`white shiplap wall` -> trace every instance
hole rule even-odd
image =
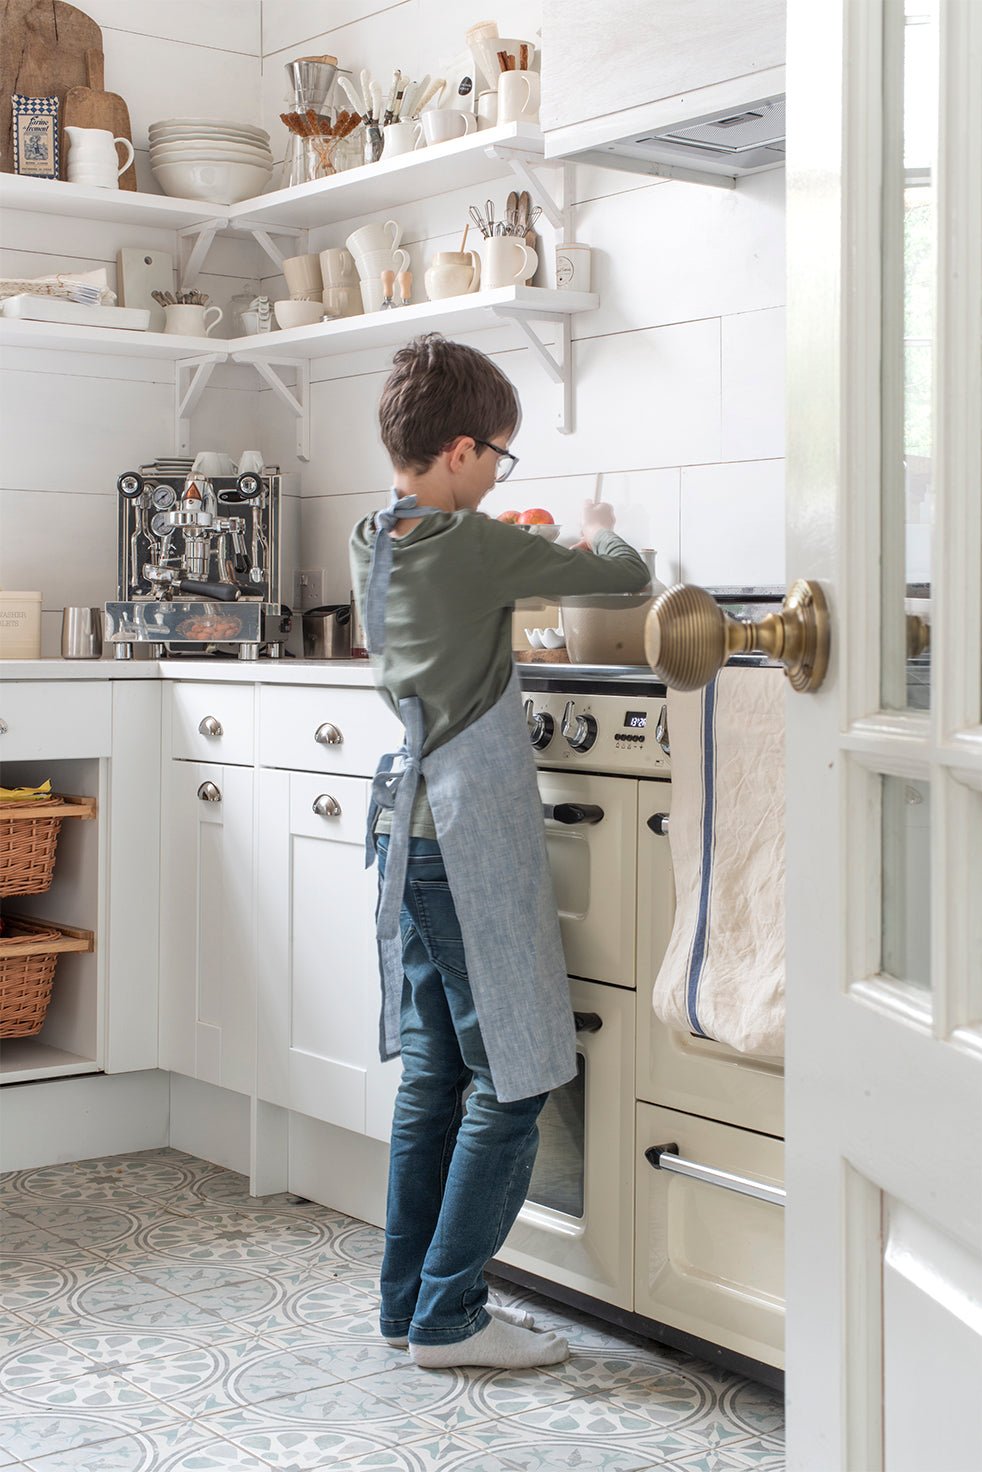
[[[756,175],[732,191],[642,180],[632,175],[581,167],[573,171],[575,237],[592,246],[600,310],[573,320],[576,432],[565,437],[554,431],[549,389],[536,362],[506,329],[471,339],[495,357],[521,392],[525,420],[515,448],[522,462],[511,482],[488,501],[489,510],[544,504],[566,525],[576,524],[581,502],[598,488],[618,507],[620,528],[635,544],[657,548],[659,575],[715,583],[783,583],[783,174]],[[535,36],[539,5],[509,1],[489,11],[475,0],[268,0],[90,0],[87,10],[104,28],[107,85],[129,101],[143,187],[153,187],[146,166],[146,124],[155,118],[198,111],[263,121],[283,152],[284,61],[298,54],[332,52],[351,70],[434,72],[461,51],[467,26],[494,13],[502,34]],[[170,444],[173,392],[170,366],[110,359],[58,360],[53,374],[50,354],[18,352],[3,372],[0,585],[44,590],[45,652],[54,652],[63,604],[103,602],[115,577],[114,484],[117,471]],[[195,448],[260,448],[269,460],[301,473],[302,566],[325,568],[325,597],[347,597],[346,539],[355,519],[382,500],[390,472],[376,432],[376,406],[389,355],[362,353],[313,363],[311,461],[296,461],[293,422],[243,368],[217,373],[195,416]],[[0,271],[36,274],[77,262],[113,264],[120,244],[175,249],[173,234],[11,214],[4,221]],[[434,250],[456,246],[473,194],[466,191],[399,209],[421,299],[424,270]],[[269,264],[246,242],[217,241],[202,285],[221,306]],[[310,232],[309,249],[342,242],[355,223]],[[264,276],[264,290],[285,296],[283,279]],[[538,279],[549,281],[548,249]]]
[[[620,530],[639,545],[656,547],[660,576],[723,584],[783,583],[784,229],[783,172],[755,176],[732,191],[674,183],[652,183],[608,170],[578,167],[573,172],[575,238],[593,246],[594,289],[602,296],[599,311],[574,319],[575,433],[564,437],[553,429],[550,392],[532,355],[507,333],[481,334],[470,341],[492,353],[520,390],[525,418],[515,448],[522,461],[509,485],[491,494],[488,510],[543,505],[566,525],[576,524],[582,502],[597,488],[618,507]],[[434,73],[461,50],[466,28],[494,13],[501,35],[536,37],[540,12],[535,2],[487,7],[482,0],[408,0],[386,5],[370,0],[263,0],[263,117],[275,138],[284,85],[282,63],[297,54],[329,52],[355,73],[364,65],[384,80],[396,65],[416,76]],[[353,521],[383,499],[389,469],[376,432],[375,408],[388,363],[384,354],[365,354],[313,364],[313,453],[303,472],[303,563],[326,570],[325,596],[334,601],[347,595],[345,544]],[[464,190],[396,211],[413,259],[417,300],[424,299],[423,272],[435,249],[455,248],[474,194]],[[309,249],[342,243],[352,225],[311,232]],[[291,465],[291,427],[281,423],[270,436],[278,458]],[[287,294],[282,278],[271,277],[265,288],[278,297]],[[551,251],[536,280],[548,285]],[[510,185],[503,182],[494,190],[500,208]]]

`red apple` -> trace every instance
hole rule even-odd
[[[499,521],[510,524],[516,524],[519,520],[519,513],[514,510],[508,510],[499,514],[497,518]]]
[[[554,518],[547,510],[540,508],[532,508],[521,513],[518,517],[518,523],[522,525],[531,525],[554,524]]]

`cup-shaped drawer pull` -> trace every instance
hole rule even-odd
[[[314,734],[314,740],[320,744],[329,745],[342,744],[343,740],[342,734],[338,727],[332,723],[326,722],[318,727]]]
[[[9,729],[8,725],[4,719],[0,718],[0,735],[7,733]]]
[[[648,1163],[654,1168],[685,1176],[691,1179],[768,1202],[783,1207],[786,1203],[786,1192],[783,1188],[734,1173],[689,1160],[679,1155],[677,1144],[673,1142],[650,1147],[644,1151]]]
[[[325,818],[337,817],[341,816],[342,810],[340,805],[334,797],[323,793],[315,799],[312,805],[313,812]]]
[[[198,726],[198,733],[210,738],[216,738],[220,737],[224,734],[222,725],[218,719],[209,715],[202,718]]]
[[[222,801],[222,793],[215,783],[210,781],[206,781],[199,786],[197,793],[198,798],[202,801],[214,803]]]

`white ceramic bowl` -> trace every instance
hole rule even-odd
[[[153,174],[166,195],[224,204],[235,203],[261,193],[268,185],[271,175],[271,169],[238,162],[190,162],[152,164]]]
[[[267,141],[270,135],[261,127],[239,120],[216,117],[175,117],[155,121],[149,125],[149,133],[162,129],[175,128],[184,130],[206,128],[215,128],[257,135]]]
[[[272,169],[273,160],[271,155],[258,150],[243,149],[222,145],[212,147],[205,145],[187,146],[150,149],[151,164],[194,161],[199,159],[204,161],[239,162]]]
[[[149,142],[150,151],[162,148],[194,148],[231,147],[257,151],[272,157],[272,150],[269,145],[259,140],[242,136],[214,135],[173,135],[151,138]]]
[[[269,135],[263,130],[253,130],[237,127],[224,127],[212,125],[196,125],[190,124],[186,126],[151,125],[147,132],[150,139],[178,136],[178,137],[213,136],[245,138],[264,145],[270,142]]]
[[[323,320],[325,309],[321,301],[300,301],[292,300],[274,302],[273,308],[278,326],[283,329],[313,325]]]

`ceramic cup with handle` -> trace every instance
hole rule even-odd
[[[129,139],[122,137],[115,138],[109,130],[82,128],[70,126],[65,131],[69,141],[69,154],[67,172],[69,181],[90,185],[94,187],[118,188],[118,179],[133,162],[134,150]],[[117,150],[118,143],[126,150],[126,160],[120,165]]]
[[[360,292],[364,313],[370,313],[380,311],[384,300],[383,282],[379,279],[363,279],[360,283]]]
[[[402,230],[401,226],[392,219],[380,224],[371,224],[360,227],[347,237],[345,245],[358,263],[359,258],[372,251],[393,251],[400,245]]]
[[[172,304],[164,308],[165,322],[164,333],[175,333],[188,336],[208,336],[223,318],[223,310],[215,305],[206,307],[192,304]],[[210,314],[214,314],[212,321],[208,320]]]
[[[501,124],[513,122],[529,122],[538,120],[540,97],[540,78],[537,72],[524,70],[500,73],[498,80],[498,102],[497,121]]]
[[[498,98],[496,90],[486,90],[479,92],[477,100],[477,126],[480,131],[496,126],[498,119]]]
[[[429,300],[436,300],[477,291],[481,281],[481,261],[476,251],[464,252],[436,252],[424,277],[424,284]]]
[[[489,289],[522,284],[534,275],[538,265],[536,252],[514,237],[501,236],[490,238],[484,242],[482,252],[482,279],[484,288]]]
[[[357,285],[358,273],[354,258],[348,250],[341,248],[331,248],[320,251],[319,258],[323,288]]]
[[[322,303],[329,317],[336,318],[351,317],[362,314],[364,309],[360,290],[357,284],[332,287],[326,287],[322,295]]]
[[[422,131],[419,122],[404,121],[389,124],[383,128],[383,151],[381,156],[383,160],[414,151],[419,145]]]
[[[437,144],[475,132],[478,125],[476,117],[473,113],[451,108],[432,108],[423,112],[420,119],[427,144]]]
[[[369,252],[359,258],[359,275],[363,281],[376,281],[383,270],[391,270],[396,273],[410,269],[410,255],[403,247],[392,251],[375,251]]]

